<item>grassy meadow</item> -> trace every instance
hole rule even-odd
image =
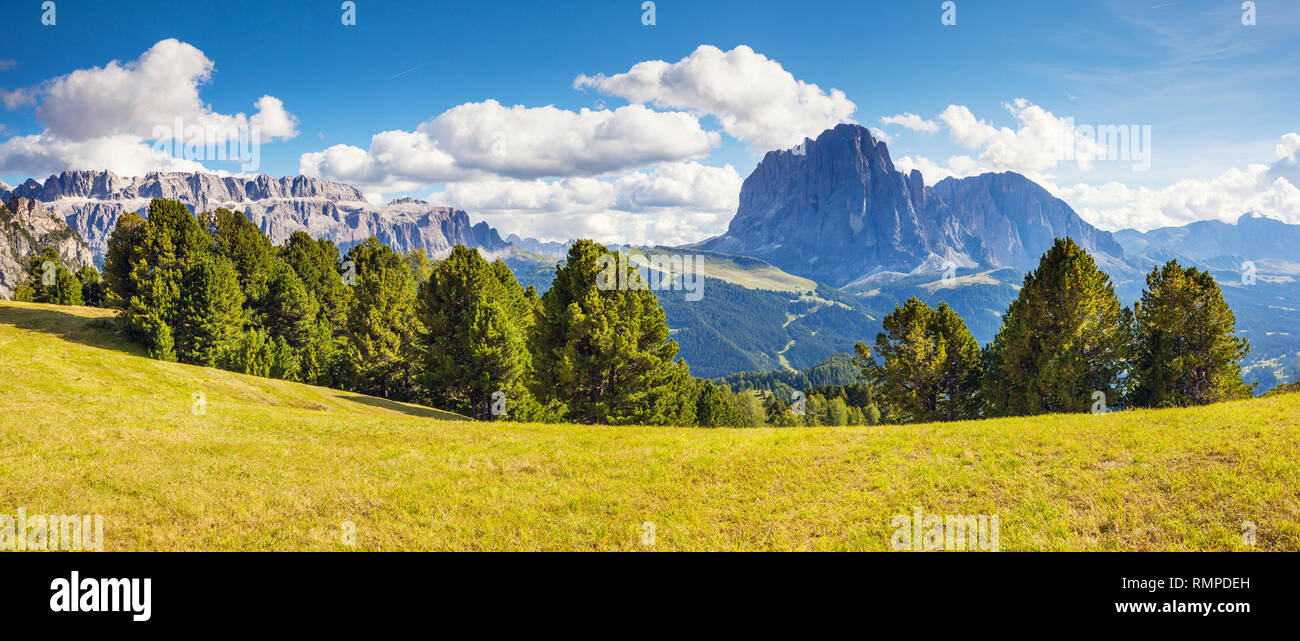
[[[340,391],[148,359],[112,329],[107,310],[0,301],[0,514],[103,514],[105,550],[889,550],[893,516],[920,508],[927,514],[997,514],[1002,550],[1300,550],[1300,393],[1199,408],[1050,416],[908,426],[735,429],[620,427],[471,422],[445,412]],[[1241,541],[1244,521],[1256,524],[1256,546]],[[343,522],[355,523],[355,547],[343,543]],[[641,542],[645,522],[654,522],[654,545]],[[195,392],[203,394],[203,412],[195,413]]]

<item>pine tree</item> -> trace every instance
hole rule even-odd
[[[1165,407],[1199,405],[1251,396],[1251,389],[1242,381],[1240,362],[1249,352],[1249,340],[1235,335],[1235,317],[1211,275],[1193,268],[1184,268],[1175,261],[1171,261],[1147,275],[1147,286],[1134,308],[1134,342],[1132,404],[1143,407]]]
[[[732,394],[733,405],[738,409],[742,418],[742,426],[753,427],[761,427],[766,424],[765,413],[762,400],[751,389]]]
[[[742,427],[747,425],[744,417],[734,403],[733,397],[726,387],[716,385],[707,380],[698,380],[698,396],[696,401],[695,420],[696,424],[702,427]]]
[[[105,276],[108,283],[110,303],[124,310],[120,317],[131,336],[144,345],[152,357],[168,360],[176,359],[174,336],[178,303],[180,299],[184,270],[211,250],[211,240],[184,204],[174,200],[154,199],[149,205],[147,218],[141,221],[136,214],[123,214],[110,239],[106,260]]]
[[[434,266],[430,260],[425,249],[419,248],[407,252],[402,255],[403,262],[411,269],[413,279],[417,286],[426,282],[430,277]]]
[[[98,271],[92,266],[87,265],[76,271],[76,279],[81,283],[81,297],[84,305],[95,307],[105,307],[105,290]]]
[[[144,219],[134,212],[127,212],[120,215],[108,241],[104,265],[103,280],[105,287],[105,302],[108,307],[125,309],[131,297],[139,294],[136,290],[137,284],[132,277],[133,263],[137,258],[136,248],[141,244],[144,232]]]
[[[57,251],[52,247],[45,247],[40,251],[27,259],[26,280],[15,292],[14,300],[63,305],[83,305],[81,282],[64,265]]]
[[[315,335],[318,309],[317,303],[293,269],[283,261],[275,260],[265,276],[265,296],[257,306],[263,325],[273,337],[282,338],[296,350],[305,349]]]
[[[878,389],[891,421],[908,422],[947,421],[974,418],[979,414],[979,390],[982,365],[979,345],[958,315],[944,302],[935,310],[913,296],[884,318],[882,325],[885,331],[877,335],[875,351],[879,361],[872,359],[870,351],[862,344],[856,345],[857,361],[863,368],[863,373]]]
[[[257,309],[266,304],[268,278],[274,265],[275,251],[268,237],[242,213],[219,207],[216,211],[202,213],[199,218],[200,225],[211,235],[213,251],[229,259],[236,272],[240,288],[246,300]]]
[[[222,353],[232,345],[238,337],[243,323],[243,297],[233,265],[223,256],[205,254],[197,257],[185,267],[174,325],[175,350],[179,361],[206,366],[215,366],[219,361]]]
[[[1121,307],[1108,276],[1097,268],[1092,258],[1072,240],[1060,238],[1042,258],[1038,269],[1027,275],[1019,295],[1004,315],[1003,324],[988,351],[984,389],[988,410],[993,415],[1028,415],[1055,412],[1086,412],[1094,405],[1094,393],[1099,392],[1110,402],[1121,397],[1129,340],[1129,312]]]
[[[536,392],[540,399],[560,401],[568,407],[568,420],[584,423],[628,424],[674,424],[682,419],[682,391],[688,388],[688,372],[673,362],[679,346],[669,338],[665,315],[654,294],[641,284],[635,269],[615,253],[590,240],[579,240],[571,247],[566,263],[558,268],[551,289],[542,297],[539,317],[530,345],[534,363]]]
[[[420,323],[420,344],[424,369],[421,380],[431,405],[461,412],[480,420],[518,418],[531,399],[526,398],[525,379],[531,364],[525,340],[534,319],[525,294],[508,269],[498,271],[474,249],[457,244],[449,256],[435,264],[420,290],[416,303],[416,316]],[[504,417],[493,412],[497,403],[504,403]]]
[[[222,351],[218,366],[228,370],[256,376],[294,380],[298,380],[296,375],[300,370],[299,357],[283,338],[272,337],[266,330],[256,327],[250,327],[239,333],[228,348]]]
[[[833,426],[845,426],[849,424],[848,421],[849,409],[843,397],[837,397],[830,400],[828,404],[828,413],[827,424]]]
[[[765,415],[766,425],[774,427],[789,427],[795,425],[795,418],[790,409],[790,404],[774,393],[769,394],[763,405]]]
[[[341,255],[333,242],[327,239],[313,240],[307,233],[299,231],[293,233],[279,250],[279,257],[291,267],[320,307],[320,314],[332,329],[341,330],[346,316],[346,304],[350,293],[343,281],[340,269]]]
[[[415,290],[410,271],[395,251],[372,236],[349,251],[346,258],[355,265],[357,279],[353,291],[344,328],[345,346],[342,355],[341,374],[352,389],[368,394],[399,400],[411,400],[415,394],[413,368],[416,331],[414,312]]]

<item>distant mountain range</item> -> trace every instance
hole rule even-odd
[[[395,200],[382,207],[368,203],[359,190],[346,184],[302,176],[275,179],[264,175],[253,178],[224,177],[202,173],[150,173],[141,177],[120,177],[107,171],[68,171],[40,182],[31,179],[16,187],[0,191],[0,198],[6,201],[12,196],[38,200],[66,221],[86,242],[100,261],[118,217],[126,211],[144,212],[154,197],[180,200],[196,212],[224,207],[242,211],[278,244],[297,230],[336,241],[344,250],[372,235],[402,252],[422,248],[435,255],[443,254],[459,243],[495,252],[508,246],[486,223],[471,225],[466,212],[407,198]]]
[[[1300,227],[1249,212],[1233,224],[1211,221],[1147,231],[1102,232],[1082,219],[1070,206],[1024,176],[1010,172],[944,180],[927,187],[920,172],[901,173],[894,167],[886,145],[861,126],[842,124],[791,150],[769,152],[743,184],[738,209],[725,234],[686,246],[651,250],[705,254],[708,266],[704,300],[687,302],[681,292],[658,292],[681,353],[698,376],[719,377],[738,371],[807,368],[861,340],[870,343],[880,329],[880,319],[909,296],[952,305],[983,344],[992,339],[1023,278],[1057,237],[1072,236],[1111,277],[1123,304],[1131,304],[1140,294],[1149,270],[1173,258],[1213,273],[1237,316],[1239,331],[1252,340],[1246,379],[1260,383],[1260,391],[1300,376]],[[42,203],[56,218],[29,213],[29,220],[63,220],[99,261],[120,213],[146,210],[150,198],[175,198],[198,210],[225,207],[242,210],[278,243],[297,230],[332,239],[345,249],[373,234],[400,251],[423,248],[437,257],[459,242],[506,260],[521,282],[545,290],[572,242],[547,242],[510,235],[505,240],[485,223],[471,225],[466,212],[404,197],[376,207],[352,186],[303,176],[238,178],[186,173],[153,173],[136,179],[82,170],[0,189],[0,203],[18,197]],[[16,262],[0,251],[0,272],[13,272]],[[24,234],[10,230],[10,254],[22,249],[11,240]],[[956,279],[940,278],[950,268]]]

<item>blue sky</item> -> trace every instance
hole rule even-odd
[[[151,129],[179,115],[201,124],[226,123],[265,108],[258,174],[293,175],[304,171],[356,185],[376,200],[408,195],[458,206],[508,232],[554,239],[590,234],[609,240],[679,243],[722,231],[734,210],[735,192],[765,151],[844,119],[882,131],[898,165],[921,170],[930,184],[945,176],[1015,169],[1037,180],[1100,226],[1143,228],[1204,218],[1232,219],[1250,208],[1300,223],[1296,170],[1300,4],[1282,0],[1256,0],[1254,25],[1245,25],[1239,1],[1059,2],[956,1],[956,25],[944,26],[941,2],[748,2],[656,0],[654,25],[645,25],[641,0],[554,2],[356,2],[356,25],[342,25],[340,2],[112,3],[57,0],[54,26],[43,26],[40,0],[6,1],[0,8],[8,38],[0,49],[0,179],[10,184],[67,168],[110,169],[124,173],[196,167],[138,157]],[[1150,128],[1150,165],[1103,158],[1082,165],[1044,147],[1067,117],[1082,125]],[[675,71],[648,84],[617,76],[646,61],[666,61]],[[783,107],[786,81],[816,85],[815,100]],[[241,173],[238,163],[188,159],[211,170]],[[742,86],[725,87],[731,65],[751,71]],[[175,69],[206,60],[211,68],[197,78]],[[575,147],[536,163],[559,139]],[[602,118],[634,102],[649,109]],[[909,127],[880,119],[915,113]],[[103,73],[111,61],[136,73]],[[171,96],[153,106],[137,104],[155,95]],[[145,66],[141,56],[158,45],[158,56]],[[576,77],[605,75],[576,89]]]

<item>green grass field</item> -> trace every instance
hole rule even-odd
[[[476,423],[443,412],[327,389],[148,359],[112,330],[104,310],[0,302],[0,514],[103,514],[106,550],[704,550],[889,550],[892,517],[920,508],[927,514],[997,514],[1002,550],[1300,550],[1300,393],[1192,409],[859,428],[711,429]],[[1256,524],[1257,546],[1242,543],[1244,521]],[[356,547],[343,545],[343,522],[355,523]],[[655,545],[642,545],[644,522],[654,522]],[[202,416],[192,410],[195,391],[207,399]]]

